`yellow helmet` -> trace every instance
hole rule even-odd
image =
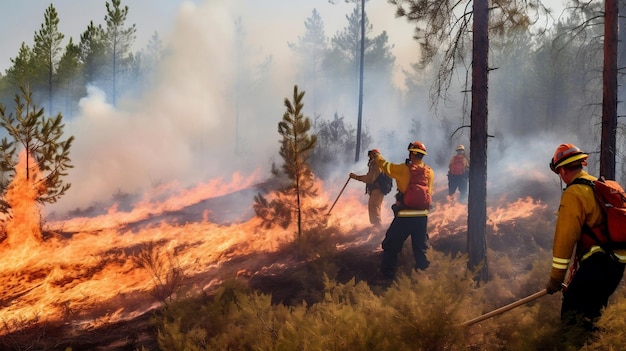
[[[424,155],[426,155],[426,149],[425,145],[421,142],[420,141],[417,141],[410,143],[407,148],[410,152],[415,153],[420,153]]]
[[[454,150],[459,151],[464,151],[465,149],[464,145],[460,144],[456,147],[456,149]]]

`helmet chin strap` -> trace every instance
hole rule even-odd
[[[564,192],[564,182],[561,173],[561,169],[560,169],[556,172],[554,172],[558,175],[560,187],[561,194],[562,193]]]

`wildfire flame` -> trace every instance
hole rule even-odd
[[[38,167],[33,167],[28,165],[36,165],[35,160],[23,150],[19,155],[19,158],[14,179],[7,189],[6,200],[12,208],[12,217],[7,221],[6,228],[8,239],[8,245],[13,248],[29,246],[40,242],[40,226],[39,209],[36,201],[37,197],[43,186],[40,173]]]
[[[267,230],[259,228],[260,220],[252,215],[227,225],[210,222],[207,218],[210,208],[205,209],[202,220],[184,223],[173,223],[167,218],[148,225],[129,228],[127,224],[179,211],[208,199],[213,199],[252,187],[258,179],[257,173],[247,177],[235,174],[229,183],[218,179],[176,192],[175,183],[155,189],[125,213],[114,205],[104,214],[90,218],[82,217],[45,223],[44,231],[57,233],[41,241],[39,209],[34,196],[33,183],[37,177],[26,179],[25,175],[18,172],[6,195],[13,208],[13,218],[7,221],[8,240],[3,243],[0,265],[2,290],[0,294],[0,321],[69,321],[79,330],[93,328],[121,320],[130,319],[156,306],[160,302],[151,296],[156,284],[149,270],[139,268],[133,258],[144,248],[153,245],[162,252],[173,254],[176,265],[197,289],[207,289],[220,280],[224,264],[239,257],[261,252],[275,252],[282,243],[293,239],[294,230],[277,227]],[[347,187],[330,214],[325,217],[343,233],[358,231],[369,234],[350,243],[354,245],[368,244],[378,249],[384,236],[384,231],[365,230],[370,227],[367,215],[367,195],[363,194],[361,187]],[[466,230],[466,205],[453,201],[444,203],[436,203],[429,219],[429,231],[432,237]],[[529,215],[545,206],[526,197],[491,208],[489,214],[493,224]],[[331,191],[326,193],[323,182],[318,181],[319,196],[314,201],[318,204],[327,204],[334,200],[341,185],[327,183]],[[239,264],[235,274],[253,274],[252,269],[261,270],[276,263],[267,261],[262,267],[246,261]],[[391,209],[383,212],[383,221],[388,224],[392,219]],[[249,203],[242,205],[241,212],[249,211],[253,201],[251,196]],[[385,198],[384,208],[389,209],[393,196]],[[18,328],[20,323],[9,324]]]

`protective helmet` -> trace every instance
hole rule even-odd
[[[461,144],[457,146],[455,150],[458,151],[464,151],[465,149],[464,145],[461,145]]]
[[[376,154],[380,154],[379,150],[375,148],[376,149],[369,150],[367,154],[369,158],[370,156],[371,158],[371,156]]]
[[[425,145],[421,142],[420,141],[416,141],[409,144],[407,149],[411,152],[414,153],[420,153],[424,155],[426,155],[426,149]]]
[[[580,160],[585,161],[589,155],[581,151],[579,148],[572,144],[560,144],[555,151],[550,163],[550,167],[553,172],[558,174],[558,168],[576,161]]]

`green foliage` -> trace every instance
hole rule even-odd
[[[104,37],[108,54],[110,55],[111,75],[112,82],[111,84],[113,105],[115,105],[118,93],[117,88],[120,73],[129,68],[133,60],[132,55],[129,55],[129,51],[135,39],[136,28],[135,23],[128,27],[124,27],[126,22],[129,10],[128,6],[121,7],[121,0],[111,0],[106,3],[107,14],[105,20],[107,25]]]
[[[56,10],[51,3],[46,10],[44,16],[44,22],[41,26],[41,28],[35,35],[33,53],[33,65],[37,71],[36,75],[32,77],[32,89],[37,90],[41,87],[47,92],[48,104],[48,109],[52,111],[53,87],[53,78],[58,65],[62,49],[61,45],[64,35],[58,31],[59,20]]]
[[[303,232],[303,215],[314,216],[320,214],[321,209],[306,203],[305,199],[314,197],[317,193],[314,176],[309,161],[317,140],[317,136],[307,134],[311,128],[310,119],[302,114],[304,92],[299,92],[296,84],[293,94],[293,102],[286,98],[284,102],[286,109],[282,120],[278,125],[278,131],[282,138],[279,153],[284,162],[279,173],[278,169],[273,169],[273,173],[278,176],[284,176],[287,182],[278,192],[275,199],[268,201],[260,194],[255,197],[254,209],[257,216],[263,219],[265,227],[271,227],[276,220],[285,228],[291,224],[292,214],[294,212],[297,222],[297,233],[299,238]]]
[[[283,164],[282,169],[288,178],[292,180],[297,192],[301,187],[303,196],[312,196],[316,194],[313,188],[312,180],[313,176],[312,172],[308,164],[308,160],[316,143],[317,135],[307,135],[311,127],[310,119],[301,114],[304,106],[303,101],[305,91],[299,92],[296,84],[293,93],[293,102],[286,98],[284,102],[287,111],[283,114],[283,119],[278,125],[278,132],[283,137],[279,154],[285,162]]]
[[[18,54],[15,58],[11,58],[12,65],[6,72],[6,77],[2,80],[7,80],[8,82],[7,86],[12,92],[19,87],[28,84],[34,75],[34,68],[31,64],[33,57],[33,52],[31,48],[22,41]]]
[[[83,63],[84,79],[89,82],[95,82],[105,71],[105,66],[106,62],[105,57],[106,48],[105,39],[105,33],[103,28],[99,25],[96,27],[92,20],[85,31],[81,34],[79,46],[80,52],[80,58]]]
[[[74,102],[79,100],[80,97],[85,96],[86,90],[82,74],[82,64],[80,60],[80,48],[71,38],[65,49],[65,52],[59,62],[56,77],[56,82],[59,89],[63,92],[63,96],[61,97],[66,115],[72,112],[78,108]]]
[[[70,137],[62,141],[64,126],[60,112],[56,117],[45,118],[43,108],[39,109],[33,103],[30,91],[21,86],[21,95],[15,95],[15,115],[11,113],[7,114],[4,106],[0,104],[0,125],[8,132],[9,138],[5,137],[0,141],[0,170],[2,174],[0,188],[4,194],[14,176],[19,154],[25,152],[26,156],[35,160],[37,165],[26,165],[27,180],[31,167],[37,167],[42,174],[40,181],[41,184],[37,184],[38,194],[37,201],[41,203],[54,203],[69,189],[70,184],[63,181],[68,169],[73,167],[70,162],[69,153],[74,137]],[[1,210],[6,213],[9,209],[9,204],[2,202]]]

